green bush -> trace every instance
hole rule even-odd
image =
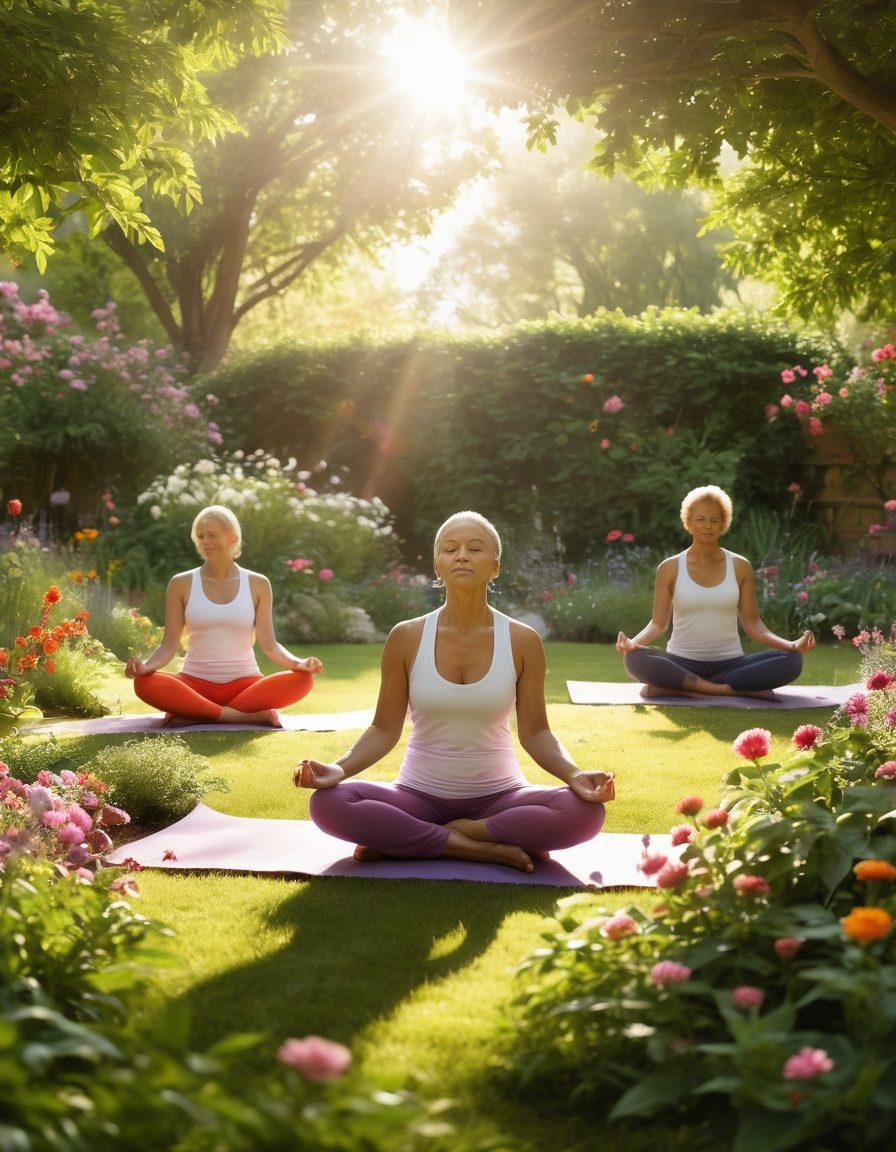
[[[472,506],[494,519],[502,533],[532,536],[538,524],[552,537],[556,531],[568,559],[578,564],[611,529],[630,531],[659,549],[678,539],[677,506],[690,485],[717,481],[729,484],[737,505],[783,510],[789,500],[788,482],[801,480],[808,445],[795,421],[766,422],[762,404],[778,400],[781,368],[800,358],[808,363],[834,359],[839,350],[805,329],[740,314],[651,310],[638,318],[603,312],[584,319],[525,323],[493,336],[424,337],[401,343],[310,347],[284,346],[234,359],[210,380],[222,400],[220,419],[230,441],[312,461],[323,455],[330,469],[345,468],[348,487],[361,492],[375,475],[377,490],[395,514],[397,531],[408,542],[407,557],[426,560],[435,527],[451,512]],[[603,409],[612,396],[620,396],[624,406],[614,413]],[[266,401],[272,391],[279,397],[275,408]]]
[[[67,716],[96,717],[105,715],[111,710],[96,693],[110,664],[117,667],[119,662],[97,642],[89,640],[86,645],[77,642],[61,648],[53,657],[55,672],[51,674],[42,668],[35,670],[31,678],[35,704],[46,714]]]
[[[396,569],[361,584],[355,591],[357,604],[365,610],[377,628],[386,633],[398,622],[418,617],[431,611],[435,607],[437,598],[432,585],[432,578],[402,569]]]
[[[207,760],[193,752],[179,736],[171,734],[130,741],[101,749],[89,764],[93,774],[107,783],[109,801],[127,811],[136,823],[148,825],[162,825],[181,818],[209,793],[230,791],[227,781],[214,774]]]

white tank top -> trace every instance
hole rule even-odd
[[[237,567],[240,578],[239,589],[234,599],[226,604],[218,604],[210,601],[204,592],[200,568],[193,570],[191,588],[185,611],[185,623],[188,636],[186,657],[182,669],[183,673],[216,683],[222,683],[248,676],[260,674],[253,648],[254,639],[255,609],[247,570]]]
[[[490,668],[483,678],[471,684],[457,684],[445,680],[436,670],[435,643],[441,609],[426,615],[422,637],[409,677],[409,699],[413,729],[397,783],[445,798],[461,798],[485,795],[527,784],[518,762],[509,723],[516,701],[516,673],[512,653],[509,618],[493,609],[493,654]]]
[[[700,586],[690,577],[687,566],[687,552],[682,552],[678,558],[678,571],[672,600],[673,628],[666,650],[671,654],[695,660],[715,661],[733,658],[744,655],[738,629],[738,613],[739,591],[732,553],[722,548],[726,559],[725,577],[719,585],[708,587]]]

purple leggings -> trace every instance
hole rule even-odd
[[[399,784],[349,780],[313,793],[310,803],[311,818],[320,829],[337,838],[364,845],[395,857],[437,858],[443,853],[450,831],[442,825],[457,818],[486,819],[488,832],[496,841],[534,851],[547,851],[568,847],[589,840],[601,830],[605,816],[604,804],[584,801],[568,788],[523,786],[487,795],[457,799],[440,798]]]

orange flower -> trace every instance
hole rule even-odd
[[[60,590],[57,586],[51,586],[44,595],[43,600],[44,604],[56,604],[61,598],[62,594]]]
[[[80,542],[84,540],[85,536],[84,532],[79,530],[74,535],[74,539]]]
[[[70,582],[79,583],[83,582],[84,576],[83,572],[79,570],[73,570],[67,573],[67,578]]]
[[[82,621],[74,621],[70,627],[70,634],[73,636],[78,636],[86,634],[86,628]]]
[[[65,630],[61,626],[57,625],[53,630],[52,635],[58,640],[64,639],[65,634]]]
[[[22,636],[18,636],[15,640],[15,646],[19,648],[23,648],[27,647],[28,643],[27,639]]]
[[[37,638],[41,637],[43,633],[43,629],[39,625],[34,625],[29,628],[28,632],[28,636],[32,638]]]
[[[85,622],[90,619],[90,612],[86,610],[82,609],[77,612],[75,618],[76,620]]]
[[[83,535],[86,540],[91,541],[97,538],[99,534],[98,530],[92,528],[88,528],[83,530]]]
[[[59,650],[59,642],[52,637],[48,636],[44,638],[42,646],[45,655],[51,655]]]
[[[588,383],[588,384],[593,383],[595,378],[593,374],[589,373],[583,375],[583,382]]]
[[[857,863],[852,870],[860,882],[873,882],[877,881],[890,882],[896,881],[896,867],[886,861],[878,860],[867,860]]]
[[[93,580],[97,578],[97,571],[94,569],[90,569],[86,574],[88,580]]]
[[[54,662],[51,660],[46,660],[44,666],[45,670],[50,674],[54,674],[56,670]]]
[[[874,907],[859,907],[854,909],[846,916],[840,920],[845,933],[862,944],[886,938],[893,926],[893,918],[885,909]]]
[[[9,657],[8,653],[4,650],[0,648],[0,668],[3,668],[7,666],[9,661]]]

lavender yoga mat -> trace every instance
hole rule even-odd
[[[567,887],[653,887],[655,882],[636,870],[643,846],[640,835],[604,832],[582,845],[552,853],[551,863],[538,865],[531,874],[500,866],[447,859],[391,861],[361,864],[352,859],[352,845],[324,834],[312,822],[277,819],[254,819],[227,815],[200,804],[182,820],[164,830],[122,846],[107,858],[111,864],[132,858],[145,867],[175,870],[204,869],[243,872],[396,879],[451,880]],[[682,849],[672,849],[669,835],[651,836],[651,846],[676,858]],[[168,852],[174,852],[174,859],[163,860]]]
[[[785,710],[841,707],[851,695],[862,688],[861,684],[842,686],[808,685],[793,684],[775,690],[775,700],[736,696],[711,696],[689,697],[672,695],[644,698],[639,694],[643,685],[637,682],[594,682],[568,680],[567,687],[571,703],[586,705],[632,705],[674,706]]]
[[[373,721],[373,709],[329,713],[281,714],[282,728],[251,724],[190,723],[162,725],[159,713],[126,715],[82,720],[64,720],[30,725],[24,730],[29,734],[78,735],[111,734],[170,733],[201,731],[228,732],[238,731],[285,732],[325,732],[364,728]]]

